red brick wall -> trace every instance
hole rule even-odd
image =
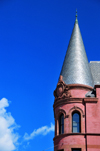
[[[96,96],[98,99],[98,101],[94,101],[94,98],[89,98],[88,101],[85,101],[85,94],[92,88],[81,86],[83,85],[75,85],[70,87],[71,97],[64,100],[64,99],[57,100],[54,102],[54,106],[55,124],[55,129],[54,146],[54,151],[57,151],[61,149],[64,149],[64,151],[71,151],[71,148],[81,148],[82,150],[83,151],[100,151],[100,135],[99,137],[100,131],[100,89],[98,85],[96,88]],[[73,134],[72,131],[72,112],[75,111],[75,110],[80,112],[81,118],[81,133]],[[59,135],[59,116],[62,112],[64,115],[64,134]],[[86,112],[86,116],[85,114]],[[87,146],[87,150],[86,148]]]

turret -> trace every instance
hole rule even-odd
[[[55,98],[53,108],[54,108],[55,128],[54,147],[54,151],[85,151],[96,150],[100,151],[100,138],[100,84],[100,80],[99,76],[100,66],[99,67],[100,61],[97,65],[97,62],[93,62],[89,64],[88,61],[86,53],[81,34],[79,27],[77,17],[77,13],[74,26],[65,57],[61,71],[58,83],[54,93]],[[96,73],[96,68],[95,69],[96,66],[98,70]],[[94,83],[99,84],[94,86]]]

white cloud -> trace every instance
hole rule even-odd
[[[53,126],[52,122],[50,127],[46,126],[40,127],[42,128],[35,129],[30,135],[26,133],[25,132],[24,139],[25,140],[30,140],[34,138],[35,136],[40,135],[47,135],[49,132],[54,131],[54,124]]]
[[[8,100],[5,98],[4,98],[0,100],[0,151],[14,151],[16,148],[17,143],[18,145],[18,140],[19,136],[15,131],[16,128],[18,128],[18,126],[15,122],[14,118],[12,117],[11,113],[6,111],[5,107],[8,107],[9,105]]]
[[[20,144],[18,143],[19,135],[20,134],[16,133],[16,129],[20,128],[19,127],[15,122],[15,120],[11,114],[10,112],[7,112],[6,107],[9,107],[9,103],[7,99],[6,98],[2,98],[0,101],[0,151],[13,151],[18,150],[18,146],[23,144],[25,142],[21,141]],[[26,145],[24,144],[24,149],[29,146],[29,141],[27,140],[30,140],[34,138],[35,136],[40,135],[47,135],[49,132],[54,131],[54,125],[51,123],[50,127],[46,126],[44,126],[34,130],[30,135],[27,133],[25,133],[24,138],[23,136],[24,140],[28,141]]]

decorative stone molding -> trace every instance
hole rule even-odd
[[[76,88],[81,89],[83,89],[89,91],[93,90],[93,87],[87,85],[81,84],[69,84],[70,89],[78,89]]]
[[[68,85],[64,83],[63,78],[61,75],[60,78],[55,91],[54,90],[55,101],[58,99],[63,99],[70,98],[71,97],[71,93],[69,89],[69,86]]]
[[[57,114],[55,114],[55,117],[58,121],[60,114],[62,114],[63,112],[64,118],[66,118],[66,114],[65,110],[61,109],[59,109]]]
[[[83,102],[83,98],[75,98],[69,97],[71,98],[61,99],[62,100],[57,99],[54,103],[53,108],[54,106],[54,109],[59,106],[66,104],[75,103],[82,103]]]
[[[97,103],[98,102],[98,98],[84,98],[84,102],[87,103],[92,103],[90,102],[94,103]]]
[[[69,115],[66,115],[65,118],[69,118]]]
[[[94,136],[100,136],[100,133],[87,133],[83,132],[85,133],[65,133],[54,137],[53,140],[56,140],[58,138],[64,138],[66,136],[75,136],[73,135],[81,136],[79,135],[83,136],[87,136],[85,135],[89,136],[93,135]]]
[[[82,109],[76,106],[75,106],[69,110],[69,115],[71,112],[71,115],[73,111],[78,111],[84,118],[85,116],[85,114]]]

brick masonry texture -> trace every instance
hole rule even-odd
[[[70,149],[75,148],[81,148],[81,151],[100,151],[100,85],[95,86],[96,92],[96,98],[85,98],[85,94],[89,91],[91,91],[92,88],[87,86],[77,84],[73,85],[75,84],[71,85],[69,85],[69,89],[71,94],[71,97],[67,98],[61,98],[61,97],[55,100],[54,105],[55,126],[54,148],[54,151],[58,151],[62,149],[64,149],[64,151],[73,151]],[[72,133],[72,113],[73,111],[77,111],[80,112],[81,118],[81,132],[79,133]],[[59,117],[62,112],[64,115],[64,134],[60,134],[59,136]]]

